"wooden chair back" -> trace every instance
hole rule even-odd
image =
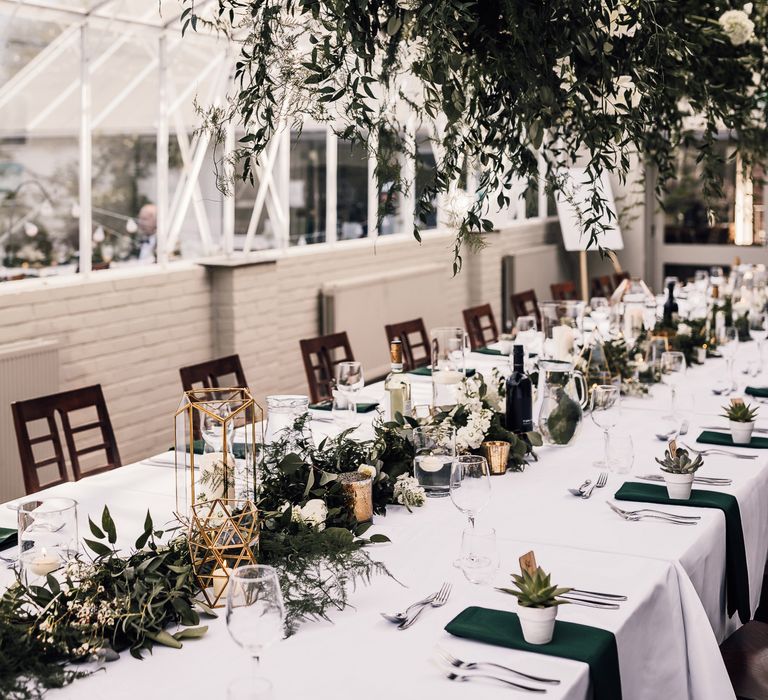
[[[385,327],[388,343],[396,339],[402,340],[404,371],[409,371],[416,368],[429,365],[431,361],[429,339],[422,317],[413,320],[392,324],[387,324]]]
[[[630,273],[626,271],[614,273],[613,278],[614,286],[614,290],[626,279],[630,279],[631,277]]]
[[[515,317],[529,315],[533,315],[536,317],[538,328],[541,329],[541,317],[535,292],[532,288],[518,293],[514,293],[510,295],[510,305]]]
[[[349,361],[355,361],[346,331],[308,339],[299,340],[309,387],[311,401],[315,403],[332,398],[332,391],[335,378],[335,368],[340,362]]]
[[[70,480],[62,446],[62,432],[67,450],[74,480],[120,467],[121,462],[113,430],[101,386],[91,386],[13,403],[12,409],[26,492],[30,494]],[[100,451],[105,453],[105,464],[84,470],[81,466],[81,457]],[[88,409],[95,410],[96,419],[89,422],[73,425],[72,413]],[[80,434],[99,430],[100,442],[81,447],[77,444]],[[30,432],[30,423],[43,420],[47,423],[48,434],[32,438]],[[57,477],[41,484],[39,469],[56,464]],[[34,446],[49,443],[54,456],[36,460]],[[61,426],[57,422],[57,416]]]
[[[484,347],[490,343],[496,342],[499,336],[498,329],[492,308],[490,304],[484,304],[463,310],[463,315],[465,327],[469,336],[471,348],[473,350]]]
[[[610,298],[614,290],[609,274],[592,278],[591,283],[591,297],[603,297]]]
[[[179,369],[183,391],[190,391],[200,385],[204,388],[232,387],[247,388],[247,383],[239,355],[235,354],[229,356],[218,358]],[[220,380],[229,376],[235,376],[235,385]]]
[[[575,283],[572,281],[563,281],[565,282],[555,283],[550,285],[551,292],[553,300],[558,301],[576,300],[579,298]]]

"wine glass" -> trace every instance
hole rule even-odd
[[[230,575],[227,588],[226,619],[227,627],[231,638],[253,658],[253,674],[251,679],[238,681],[230,688],[229,697],[245,700],[267,699],[271,694],[271,683],[266,679],[258,675],[260,658],[264,650],[273,643],[283,638],[285,612],[283,598],[277,574],[273,567],[262,565],[250,565],[234,569]]]
[[[472,527],[465,529],[462,534],[460,561],[460,567],[467,580],[476,584],[488,583],[494,576],[499,565],[499,558],[495,530],[491,528],[485,529]]]
[[[681,380],[685,373],[687,367],[685,357],[682,352],[674,351],[668,351],[661,354],[661,376],[662,382],[670,387],[670,415],[665,417],[675,420],[677,415],[677,408],[676,404],[677,392],[677,388]]]
[[[766,340],[768,337],[768,314],[760,312],[754,316],[751,332],[756,341],[758,356],[757,362],[758,366],[758,373],[762,373],[764,365],[764,348]]]
[[[360,362],[352,361],[345,361],[337,364],[336,368],[334,400],[334,414],[338,417],[355,423],[356,409],[356,395],[364,387],[364,379],[362,366]]]
[[[738,331],[734,325],[729,327],[723,327],[718,334],[718,346],[721,353],[726,361],[726,365],[728,378],[728,390],[733,391],[736,387],[734,372],[735,359],[737,354],[739,343]]]
[[[610,302],[606,297],[599,296],[590,298],[590,316],[600,336],[604,338],[608,337],[610,330]]]
[[[231,411],[228,402],[212,400],[205,405],[205,409],[202,413],[201,435],[206,446],[211,452],[220,453],[224,451],[224,444],[226,439],[227,452],[232,452],[233,447],[232,442],[234,434],[235,425],[233,420],[228,420]]]
[[[604,460],[592,463],[595,467],[608,470],[610,462],[608,451],[609,437],[609,430],[616,425],[620,417],[620,389],[615,384],[593,386],[591,393],[591,415],[593,423],[603,430],[604,438]]]
[[[474,529],[476,516],[490,502],[491,492],[490,471],[486,459],[481,456],[468,454],[458,456],[453,462],[451,470],[449,488],[451,500],[458,509],[468,517],[470,529]],[[461,569],[464,565],[461,557],[453,563]]]
[[[523,344],[527,348],[535,341],[538,329],[536,317],[531,315],[518,316],[515,323],[515,334],[516,342]]]

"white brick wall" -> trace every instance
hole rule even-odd
[[[318,292],[323,282],[394,270],[399,266],[444,261],[448,277],[451,273],[450,237],[426,237],[421,247],[414,240],[379,240],[374,248],[368,242],[341,244],[330,250],[292,252],[274,262],[228,268],[206,268],[189,264],[171,268],[117,271],[94,274],[91,280],[52,279],[43,290],[39,281],[12,282],[0,286],[0,343],[39,337],[57,337],[60,343],[61,389],[101,382],[104,389],[124,464],[165,448],[173,442],[172,417],[181,389],[177,368],[223,354],[239,352],[254,395],[262,404],[267,393],[306,393],[306,383],[297,340],[318,334]],[[490,301],[500,319],[501,257],[515,250],[541,244],[546,236],[543,222],[533,222],[489,237],[489,247],[475,256],[466,255],[464,272],[449,283],[450,294],[443,300],[461,326],[461,310],[467,305]],[[412,316],[421,315],[415,299]]]

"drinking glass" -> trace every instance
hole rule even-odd
[[[662,382],[670,387],[670,416],[673,420],[676,418],[677,408],[676,403],[678,387],[686,371],[686,363],[684,353],[676,351],[667,351],[662,354],[661,359],[661,374]]]
[[[230,687],[230,697],[251,700],[268,697],[272,686],[268,680],[258,676],[260,657],[266,648],[284,636],[284,604],[277,573],[273,567],[262,565],[250,565],[234,569],[230,575],[227,588],[226,619],[227,627],[231,638],[253,658],[253,677],[247,681],[240,681]]]
[[[18,532],[18,558],[21,569],[21,574],[26,584],[39,584],[50,574],[57,570],[76,555],[79,546],[77,514],[77,500],[59,497],[45,498],[32,497],[20,503],[17,510]]]
[[[594,323],[596,329],[602,338],[607,339],[610,332],[610,315],[611,309],[609,300],[605,297],[600,296],[590,298],[590,317]]]
[[[229,404],[225,401],[216,401],[212,400],[205,406],[205,410],[202,414],[201,436],[209,452],[220,453],[224,451],[225,440],[227,452],[232,452],[232,443],[235,427],[235,421],[229,420],[230,412]]]
[[[459,565],[464,575],[471,583],[480,584],[487,583],[494,577],[499,565],[499,559],[496,538],[496,531],[492,528],[480,528],[475,527],[465,529],[462,534],[461,551],[459,561]]]
[[[358,393],[364,386],[364,377],[361,362],[351,361],[337,363],[336,370],[333,409],[333,416],[354,424],[356,420],[356,397]]]
[[[620,417],[620,389],[614,384],[593,386],[591,393],[591,416],[594,423],[604,431],[604,460],[592,463],[596,468],[608,469],[610,464],[608,452],[609,430],[616,425]]]
[[[486,458],[476,455],[460,455],[453,462],[450,474],[450,496],[455,506],[468,517],[470,527],[474,528],[476,515],[490,502],[491,492],[490,473]]]
[[[455,456],[455,429],[438,426],[414,428],[413,439],[415,455],[414,460],[414,475],[429,497],[446,497],[449,493],[451,471]]]
[[[530,351],[532,345],[536,342],[538,331],[536,316],[528,315],[517,317],[515,324],[515,342],[523,345],[526,350],[526,354]]]
[[[718,348],[726,362],[727,376],[730,392],[736,389],[736,383],[734,373],[734,369],[735,361],[739,345],[738,332],[735,326],[721,328],[718,338]]]
[[[469,336],[463,328],[457,327],[441,327],[430,330],[432,376],[432,406],[441,407],[455,406],[458,400],[458,394],[459,388],[466,375],[466,356],[469,351]]]
[[[634,462],[634,446],[632,436],[629,432],[613,430],[608,436],[607,457],[609,470],[618,474],[625,474],[630,473]]]
[[[657,303],[655,298],[653,299],[648,299],[644,302],[643,319],[643,325],[646,332],[650,332],[654,330],[657,322]]]
[[[755,339],[757,347],[757,361],[758,373],[762,373],[764,365],[763,361],[765,343],[768,336],[768,314],[761,312],[750,314],[751,322],[751,334]]]

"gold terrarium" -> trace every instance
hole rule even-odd
[[[210,607],[216,607],[225,593],[232,571],[241,566],[257,563],[256,553],[259,535],[257,510],[252,501],[232,499],[215,499],[191,505],[188,538],[188,545],[194,573],[200,588]]]
[[[188,518],[192,505],[215,499],[229,499],[254,500],[257,483],[257,459],[262,441],[263,411],[246,388],[201,388],[184,392],[175,416],[175,459],[176,513],[182,520]]]

